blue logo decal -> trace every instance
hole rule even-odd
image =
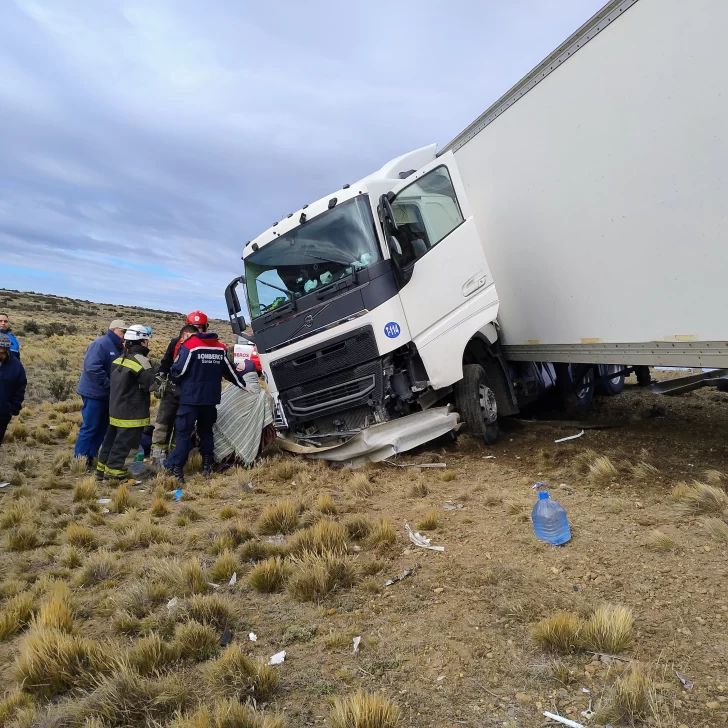
[[[389,338],[397,338],[401,332],[401,329],[398,323],[394,322],[388,322],[384,327],[384,331],[385,335]]]
[[[264,370],[263,374],[265,383],[268,384],[268,377],[266,372]]]

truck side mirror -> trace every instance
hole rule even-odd
[[[237,277],[225,288],[225,298],[230,322],[233,333],[239,336],[244,335],[247,325],[244,316],[241,312],[241,307],[236,289],[238,284],[244,282],[244,277]]]

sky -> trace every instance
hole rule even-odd
[[[226,319],[223,291],[227,283],[242,272],[242,245],[286,214],[372,172],[394,157],[433,142],[446,144],[602,6],[602,0],[402,0],[387,4],[284,0],[261,3],[224,0],[4,0],[0,28],[0,287],[56,294],[100,302],[144,306],[186,312],[197,308]]]

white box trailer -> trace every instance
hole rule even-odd
[[[728,51],[722,34],[728,25],[728,4],[722,0],[620,0],[603,9],[445,148],[454,155],[499,294],[501,337],[510,360],[722,367],[728,365],[728,286],[728,96],[721,79],[728,66]]]
[[[613,0],[438,154],[435,144],[399,157],[372,174],[288,215],[244,246],[245,275],[228,285],[226,298],[233,330],[241,335],[246,324],[235,286],[243,282],[255,343],[276,404],[278,428],[308,445],[359,438],[346,452],[359,455],[396,439],[399,451],[407,447],[397,433],[417,431],[410,423],[399,432],[393,420],[427,414],[428,433],[453,425],[445,406],[454,407],[471,429],[490,443],[497,434],[496,417],[513,414],[553,384],[573,391],[584,405],[592,399],[595,378],[610,394],[620,390],[625,367],[656,365],[728,367],[728,326],[725,322],[728,204],[728,96],[718,81],[728,62],[721,35],[728,22],[728,4],[722,0]]]

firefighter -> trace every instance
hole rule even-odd
[[[202,475],[208,478],[212,472],[214,452],[213,426],[217,417],[217,407],[221,399],[221,381],[223,377],[239,387],[245,388],[228,357],[226,348],[215,333],[199,332],[180,345],[169,378],[179,386],[180,402],[175,422],[176,436],[176,445],[164,466],[181,484],[184,480],[184,468],[191,446],[190,438],[196,423],[202,458]]]
[[[155,386],[154,371],[148,359],[149,335],[143,325],[133,325],[124,332],[124,345],[122,354],[112,362],[110,373],[109,427],[100,450],[95,477],[100,480],[136,482],[124,467],[129,452],[136,452],[140,445],[144,427],[150,424],[150,392]]]

